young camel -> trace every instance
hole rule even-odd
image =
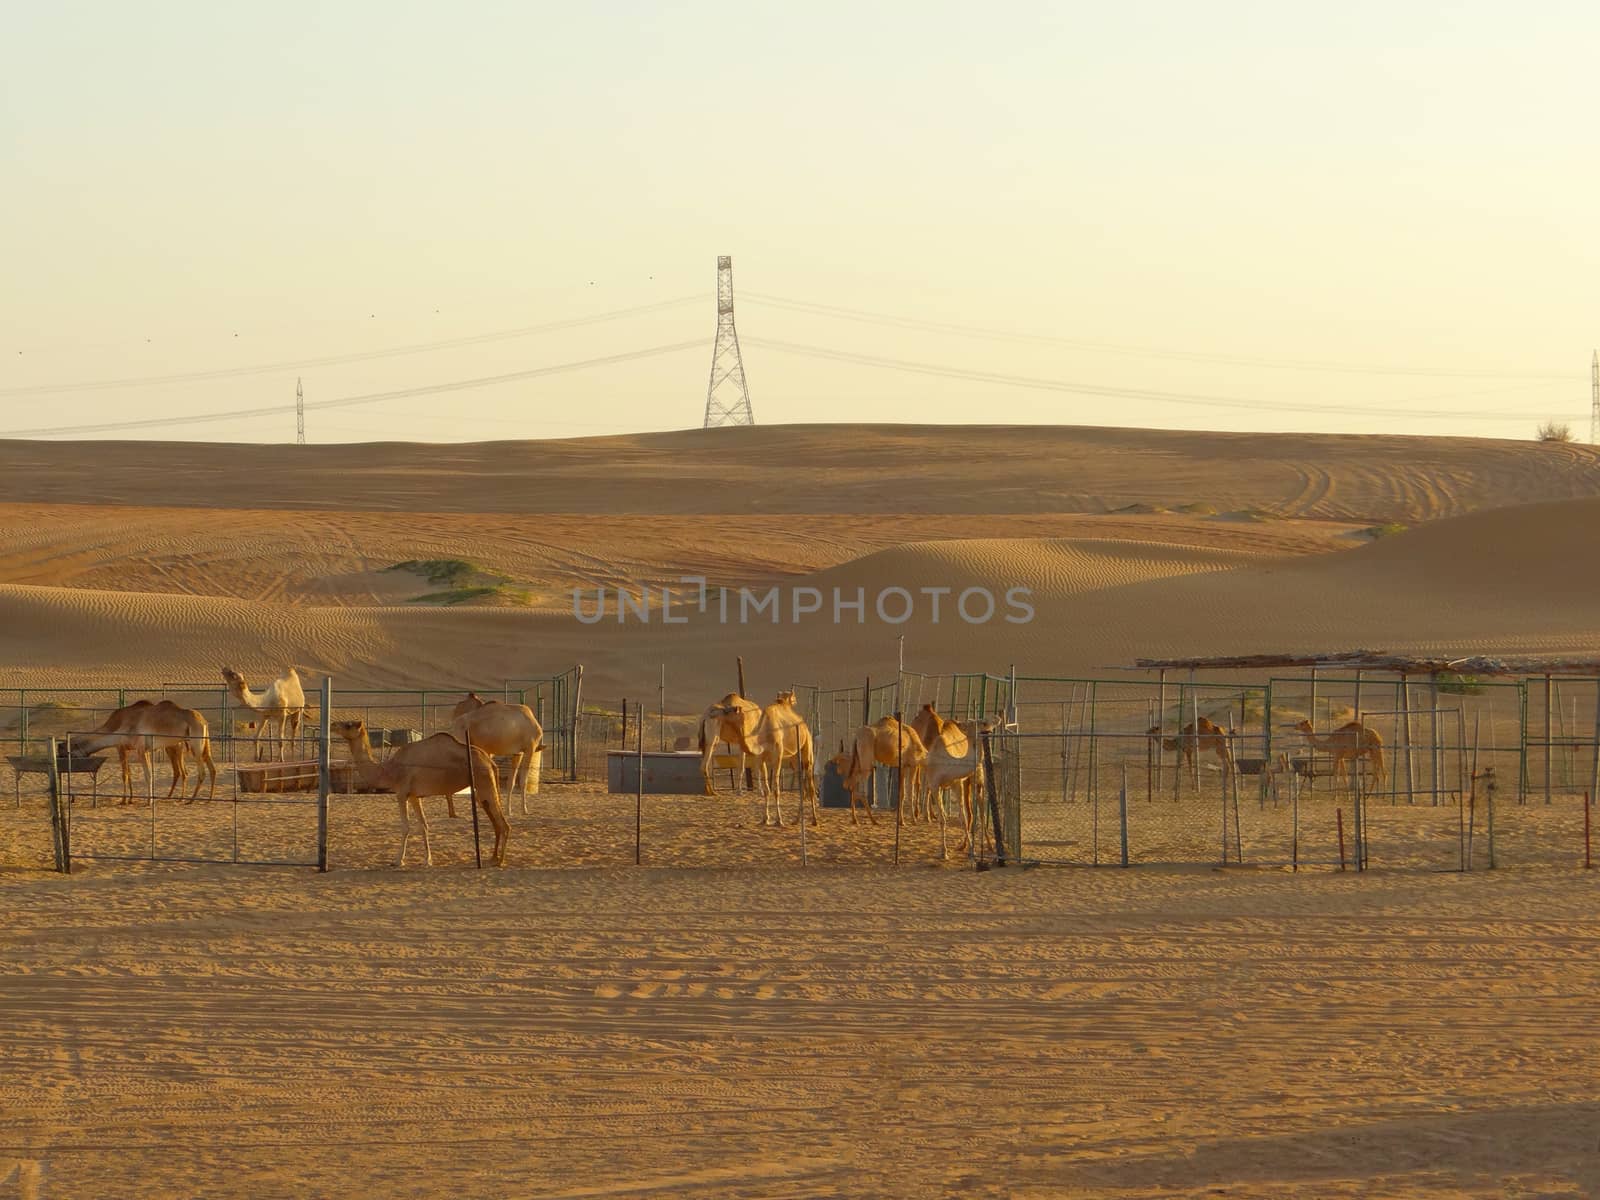
[[[402,835],[396,866],[403,867],[411,833],[410,813],[414,811],[421,825],[426,865],[432,866],[430,834],[421,800],[433,796],[450,796],[470,786],[475,788],[478,804],[485,811],[495,831],[493,862],[503,867],[510,828],[500,802],[493,760],[474,745],[469,769],[468,748],[447,733],[437,733],[425,739],[405,745],[380,765],[373,759],[365,723],[358,719],[332,722],[331,731],[346,741],[362,785],[375,791],[392,793],[397,797]]]
[[[464,742],[470,732],[472,744],[493,756],[506,756],[512,759],[510,790],[520,792],[522,816],[528,816],[528,779],[536,753],[542,750],[542,729],[529,706],[498,701],[483,701],[472,692],[455,706],[451,732],[455,738]],[[453,796],[449,806],[449,816],[455,817]]]
[[[867,785],[875,765],[903,767],[905,789],[897,806],[897,824],[904,824],[905,800],[915,798],[920,790],[922,768],[927,758],[927,748],[910,725],[898,722],[893,716],[885,716],[872,724],[861,727],[856,731],[844,785],[850,794],[852,825],[858,824],[856,812],[858,806],[864,809],[873,824],[877,821],[867,797]]]
[[[799,821],[805,821],[807,799],[811,806],[811,823],[814,828],[820,823],[818,798],[815,780],[814,744],[809,728],[795,706],[796,694],[793,690],[779,693],[774,703],[763,709],[761,720],[750,740],[757,748],[760,758],[761,785],[764,796],[764,825],[783,826],[781,807],[781,772],[785,760],[793,759],[801,795]]]
[[[1365,757],[1372,766],[1374,786],[1381,785],[1386,777],[1381,736],[1357,720],[1349,722],[1327,735],[1317,735],[1310,720],[1301,720],[1295,727],[1314,749],[1326,750],[1334,760],[1333,778],[1337,780]]]
[[[217,773],[210,749],[207,723],[200,713],[165,700],[156,703],[141,700],[112,712],[98,730],[72,741],[72,749],[77,753],[92,754],[111,747],[118,751],[124,785],[124,804],[132,803],[130,758],[135,757],[142,763],[147,780],[151,780],[151,749],[162,749],[166,754],[172,769],[172,779],[167,798],[171,798],[187,781],[186,754],[193,752],[199,764],[195,789],[189,800],[196,799],[209,771],[210,787],[208,798],[213,800]]]
[[[306,705],[305,695],[297,670],[291,666],[284,677],[275,680],[261,693],[251,691],[242,675],[231,667],[223,666],[221,673],[233,700],[256,715],[255,761],[261,761],[261,738],[270,724],[275,720],[279,728],[275,757],[283,759],[286,743],[298,733]]]
[[[1187,768],[1193,770],[1196,750],[1214,753],[1225,772],[1234,770],[1234,759],[1231,746],[1231,732],[1200,715],[1196,721],[1184,726],[1177,736],[1161,737],[1161,726],[1151,726],[1146,735],[1153,741],[1159,740],[1160,748],[1167,751],[1181,751]]]

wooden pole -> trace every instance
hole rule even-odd
[[[742,698],[747,698],[744,665],[742,656],[736,656],[737,678],[737,694]]]
[[[464,730],[469,777],[469,801],[472,811],[475,858],[477,869],[481,870],[481,852],[480,829],[478,811],[478,800],[476,788],[476,765],[470,728]],[[493,770],[492,759],[490,769]]]
[[[871,683],[870,676],[866,676],[864,684],[862,710],[862,724],[869,727],[872,723],[871,712]],[[875,809],[877,805],[876,787],[877,769],[875,762],[868,765],[868,773],[867,782],[869,807]]]
[[[628,707],[626,698],[623,698],[621,704],[622,713],[621,718],[621,731],[620,748],[624,750],[627,748]]]
[[[664,709],[665,687],[665,667],[663,662],[660,666],[660,673],[658,689],[658,711],[659,749],[665,752],[665,718]]]
[[[1346,868],[1346,862],[1344,828],[1341,808],[1336,808],[1336,818],[1338,831],[1339,853],[1339,869],[1343,872]]]

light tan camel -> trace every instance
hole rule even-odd
[[[763,708],[735,693],[730,693],[706,709],[699,724],[698,748],[700,753],[705,796],[717,795],[712,780],[712,761],[716,744],[720,741],[741,754],[759,756],[760,752],[752,739],[763,718]]]
[[[473,746],[493,755],[512,758],[510,790],[520,792],[522,815],[528,816],[528,781],[535,755],[542,751],[542,729],[529,706],[498,701],[483,701],[471,693],[458,704],[451,728],[452,736],[464,742],[469,732]],[[449,808],[449,815],[455,817],[453,798]],[[478,701],[474,707],[465,707],[470,701]]]
[[[774,824],[783,828],[781,805],[781,772],[785,760],[793,760],[800,793],[799,821],[805,821],[807,799],[811,806],[811,823],[814,828],[820,823],[815,774],[814,745],[810,730],[796,706],[796,694],[792,690],[779,693],[774,702],[763,710],[761,719],[751,739],[760,757],[761,786],[764,798],[764,825]]]
[[[124,804],[132,802],[130,758],[135,757],[142,763],[148,784],[152,782],[151,748],[166,752],[172,771],[172,780],[167,797],[171,798],[187,781],[186,754],[193,752],[199,764],[194,792],[188,799],[196,799],[209,771],[210,787],[207,800],[214,798],[217,771],[210,750],[207,722],[200,713],[164,699],[157,703],[141,700],[112,712],[98,730],[72,741],[74,752],[89,754],[112,748],[118,752],[124,783]]]
[[[403,834],[395,866],[403,867],[411,831],[410,813],[414,811],[422,827],[426,865],[432,865],[429,829],[421,801],[426,797],[449,796],[474,785],[478,801],[495,830],[494,863],[503,867],[510,826],[502,810],[492,758],[474,745],[469,766],[468,747],[445,732],[403,746],[380,765],[374,760],[363,720],[332,721],[331,731],[346,741],[363,787],[396,795]]]
[[[903,767],[904,789],[897,807],[897,824],[904,824],[907,800],[915,797],[920,789],[921,772],[927,757],[927,748],[910,725],[900,723],[892,716],[885,716],[872,724],[857,728],[844,787],[850,792],[852,825],[859,824],[856,814],[858,805],[865,810],[871,822],[877,823],[865,789],[875,766]]]
[[[1307,740],[1312,748],[1327,751],[1334,760],[1334,780],[1348,773],[1351,766],[1365,757],[1371,764],[1374,785],[1380,785],[1386,777],[1381,737],[1376,730],[1367,727],[1358,720],[1349,722],[1326,735],[1317,735],[1310,720],[1302,720],[1294,726]]]
[[[980,734],[993,730],[994,722],[957,722],[942,717],[931,704],[924,704],[912,723],[912,728],[929,749],[921,780],[927,803],[927,819],[932,820],[932,810],[937,806],[940,828],[941,858],[948,858],[944,790],[955,787],[961,804],[964,837],[958,852],[965,852],[971,844],[975,816],[982,793]]]
[[[261,761],[261,738],[270,724],[275,720],[279,726],[275,758],[285,758],[285,746],[297,734],[304,714],[306,703],[304,691],[296,669],[291,666],[284,677],[275,680],[261,693],[251,691],[240,673],[225,665],[221,673],[234,701],[255,714],[258,719],[255,742],[255,760]]]
[[[466,696],[452,708],[452,720],[483,706],[486,702],[473,691],[469,691]]]
[[[1193,770],[1196,751],[1214,753],[1225,772],[1231,772],[1235,766],[1231,743],[1231,731],[1215,723],[1201,715],[1196,721],[1186,724],[1176,736],[1161,737],[1161,726],[1152,726],[1146,734],[1153,741],[1159,739],[1160,748],[1167,751],[1181,751],[1186,767]]]

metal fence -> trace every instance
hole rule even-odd
[[[838,799],[836,757],[867,719],[933,702],[945,716],[991,720],[991,797],[980,804],[980,861],[1017,860],[1091,865],[1223,862],[1294,868],[1376,866],[1444,870],[1567,865],[1583,860],[1600,751],[1600,679],[1479,680],[1310,675],[1231,682],[1153,679],[1094,680],[984,674],[908,674],[843,688],[798,687],[798,703],[814,734],[820,790]],[[53,855],[49,814],[50,738],[64,747],[57,773],[66,832],[80,854],[214,862],[310,862],[303,824],[315,807],[321,700],[313,695],[299,735],[286,740],[244,723],[222,686],[175,683],[153,687],[0,692],[9,750],[0,783],[12,791],[0,862],[47,866]],[[719,796],[616,796],[604,790],[609,751],[694,746],[698,716],[581,702],[581,671],[512,682],[478,693],[526,702],[547,731],[543,779],[582,785],[535,798],[527,842],[560,861],[647,861],[704,864],[931,861],[942,857],[934,825],[899,823],[895,816],[899,781],[893,767],[878,767],[872,785],[877,821],[855,825],[836,807],[804,848],[791,834],[765,830],[761,800],[742,790],[737,771],[718,779]],[[87,761],[64,745],[135,699],[170,698],[208,718],[222,806],[168,799],[172,770],[156,746],[156,778],[127,806],[115,754]],[[412,739],[448,727],[460,690],[339,690],[328,717],[363,719],[379,758]],[[392,798],[342,789],[330,781],[332,841],[312,846],[344,865],[388,865],[395,825]],[[944,848],[956,855],[963,838],[960,814],[949,800]],[[301,765],[268,788],[259,777],[263,758]],[[1347,727],[1357,719],[1377,752],[1348,754]],[[786,821],[796,817],[798,781],[786,777]],[[347,751],[336,743],[329,760],[348,771]],[[459,855],[465,823],[446,826]]]

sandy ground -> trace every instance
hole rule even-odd
[[[146,865],[81,857],[70,879],[52,875],[43,799],[12,797],[0,767],[0,1196],[857,1196],[1572,1196],[1600,1194],[1600,1063],[1589,1016],[1600,970],[1595,873],[1581,870],[1582,803],[1499,807],[1500,870],[1487,871],[1485,827],[1460,874],[1461,810],[1379,805],[1368,812],[1373,872],[1338,872],[1338,800],[1312,796],[1302,808],[1299,873],[1284,809],[1242,805],[1234,830],[1246,867],[1160,866],[1221,851],[1220,800],[1153,801],[1129,813],[1131,868],[972,871],[924,825],[897,831],[826,812],[801,871],[798,832],[763,829],[756,801],[646,798],[637,867],[632,798],[551,785],[515,816],[507,869],[473,871],[470,824],[430,801],[435,867],[392,868],[399,831],[392,800],[347,796],[331,806],[331,874],[300,867]],[[833,686],[889,676],[903,632],[909,669],[1101,675],[1142,655],[1371,649],[1455,654],[1600,653],[1600,456],[1590,447],[1467,440],[867,426],[778,428],[475,446],[294,447],[0,442],[0,688],[213,680],[224,661],[261,678],[290,664],[342,687],[463,688],[585,664],[585,698],[652,697],[664,664],[669,712],[696,711],[732,685],[732,656],[744,654],[756,695],[798,680]],[[570,589],[668,583],[684,572],[733,588],[1031,587],[1037,618],[1026,625],[888,624],[577,624],[564,602]],[[312,860],[316,810],[303,803],[159,805],[153,837],[167,855]],[[1075,863],[1116,852],[1109,812],[1041,796],[1024,821],[1024,849]],[[426,587],[385,567],[433,557],[470,559],[526,594],[512,606],[439,608],[412,600]],[[150,808],[78,805],[72,827],[78,855],[145,853]]]
[[[1208,871],[651,870],[627,867],[580,871],[116,870],[95,867],[72,878],[0,875],[8,919],[0,1077],[0,1186],[8,1195],[407,1196],[775,1196],[948,1195],[1083,1197],[1585,1196],[1600,1190],[1600,1064],[1589,1013],[1600,975],[1594,882],[1569,872],[1344,875]]]

